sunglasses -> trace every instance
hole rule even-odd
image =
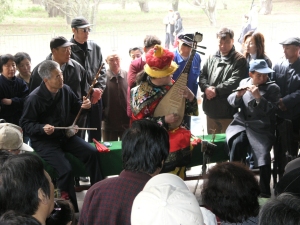
[[[78,28],[80,29],[85,33],[90,32],[93,30],[90,28]]]

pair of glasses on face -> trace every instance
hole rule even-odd
[[[90,32],[93,30],[90,28],[78,28],[80,29],[85,33]]]

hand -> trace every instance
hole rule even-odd
[[[205,94],[208,100],[210,100],[214,98],[215,96],[216,98],[216,94],[215,87],[213,86],[211,86],[205,89]]]
[[[96,104],[101,98],[103,93],[103,90],[99,88],[93,88],[93,93],[91,97],[91,102],[92,104]]]
[[[81,108],[86,109],[90,109],[91,107],[91,101],[84,96],[83,97],[83,101],[81,107]]]
[[[282,98],[280,98],[278,104],[279,109],[282,111],[287,111],[287,109],[282,100]]]
[[[54,126],[47,124],[43,127],[45,133],[48,135],[51,135],[54,131]]]
[[[261,97],[258,86],[254,85],[249,86],[247,87],[247,91],[248,91],[252,94],[255,99],[260,99]]]
[[[10,99],[4,98],[0,101],[5,105],[11,105],[12,104],[12,100]]]
[[[239,98],[241,97],[246,93],[248,86],[242,86],[237,88],[238,91],[236,93],[236,97]]]
[[[180,116],[175,113],[171,113],[173,114],[166,115],[165,117],[165,121],[168,125],[169,124],[173,123],[179,120]]]
[[[185,89],[180,89],[178,92],[181,97],[182,95],[182,97],[187,99],[191,102],[192,102],[195,96],[194,95],[192,91],[187,87],[183,88]]]

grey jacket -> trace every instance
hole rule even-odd
[[[275,120],[275,112],[277,108],[277,103],[279,99],[280,95],[280,91],[279,87],[275,84],[270,84],[265,86],[260,86],[259,89],[261,96],[262,96],[259,104],[257,104],[255,99],[251,93],[247,91],[241,99],[236,99],[236,93],[232,93],[228,98],[228,101],[231,106],[237,108],[241,108],[240,112],[236,113],[233,120],[226,130],[226,136],[227,142],[230,142],[230,139],[237,134],[245,130],[253,152],[255,164],[257,166],[261,166],[272,163],[271,162],[270,156],[269,152],[273,144],[275,127],[274,128]],[[252,84],[252,78],[246,78],[241,81],[240,86],[246,86]]]
[[[201,74],[199,78],[199,85],[202,92],[205,92],[206,88],[210,86],[214,86],[216,90],[217,96],[210,100],[207,99],[204,93],[203,105],[203,109],[206,115],[211,118],[218,119],[231,119],[237,110],[230,106],[227,101],[227,97],[231,94],[233,90],[237,88],[239,83],[245,76],[247,69],[247,63],[245,57],[241,54],[236,51],[234,47],[233,47],[230,52],[227,56],[221,58],[221,55],[219,51],[209,57],[203,66]]]

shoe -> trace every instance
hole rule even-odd
[[[83,182],[89,182],[89,178],[87,177],[80,177],[80,181]]]

